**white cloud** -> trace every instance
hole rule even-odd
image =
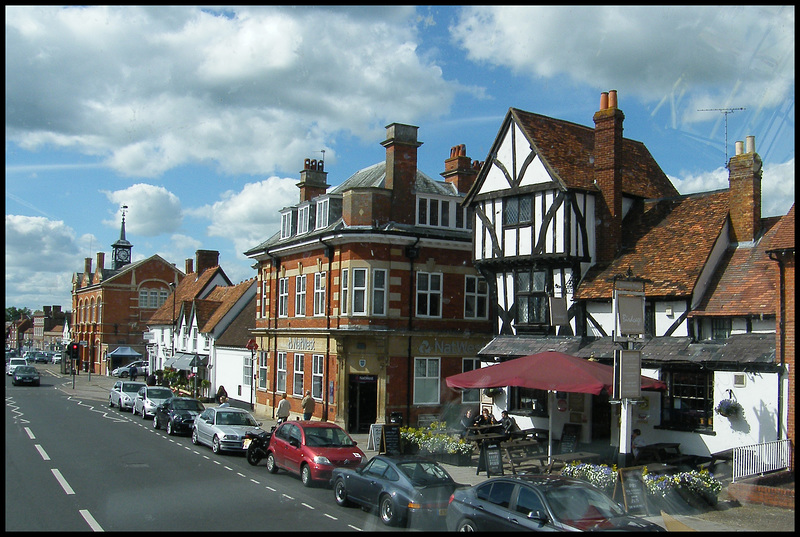
[[[108,199],[118,207],[127,206],[126,213],[126,233],[148,236],[155,236],[175,231],[180,227],[182,220],[182,213],[180,199],[165,188],[148,184],[139,183],[122,190],[112,191],[102,191]],[[120,229],[121,219],[119,209],[113,219],[102,222],[108,227]]]

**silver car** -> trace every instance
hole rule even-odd
[[[7,365],[6,372],[7,375],[13,375],[15,369],[19,366],[25,366],[29,365],[28,361],[23,358],[11,358]]]
[[[141,414],[142,418],[155,415],[156,407],[174,396],[173,392],[169,388],[156,386],[145,386],[140,388],[134,400],[134,404],[132,410],[133,414]]]
[[[139,390],[147,385],[141,382],[120,381],[115,382],[109,394],[109,407],[118,406],[121,412],[127,409],[133,410],[134,400]]]
[[[246,432],[264,432],[259,428],[260,424],[247,410],[231,407],[215,407],[207,409],[195,419],[192,431],[192,443],[196,445],[201,444],[210,446],[215,454],[221,451],[244,451],[243,442]]]

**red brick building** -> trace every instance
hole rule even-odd
[[[105,268],[105,253],[97,252],[97,265],[93,270],[91,258],[86,258],[83,272],[77,272],[73,275],[72,290],[72,318],[70,324],[72,341],[81,343],[79,370],[106,375],[111,369],[107,361],[107,354],[120,346],[128,346],[147,356],[144,335],[149,317],[164,303],[171,292],[170,284],[178,284],[185,275],[174,265],[157,255],[134,263],[130,262],[132,245],[125,238],[125,222],[123,213],[120,239],[112,245],[113,268]]]
[[[460,394],[446,387],[445,377],[478,367],[477,352],[492,336],[487,285],[471,263],[471,220],[460,203],[476,176],[479,165],[470,161],[463,146],[453,148],[445,164],[444,181],[435,181],[417,169],[417,127],[392,123],[387,129],[385,160],[358,172],[330,191],[322,162],[307,160],[300,176],[300,203],[283,209],[281,230],[268,240],[244,253],[257,261],[258,285],[255,337],[259,346],[257,403],[275,407],[281,394],[288,393],[294,413],[301,413],[300,400],[308,390],[317,401],[314,417],[342,424],[350,432],[367,432],[370,424],[401,416],[405,424],[416,425],[452,409],[456,414],[463,403],[478,405],[478,393]]]

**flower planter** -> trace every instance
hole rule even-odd
[[[442,464],[447,464],[455,466],[471,466],[471,455],[467,454],[453,453],[430,453],[424,450],[420,450],[419,455],[433,460]]]

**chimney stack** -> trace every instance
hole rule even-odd
[[[90,275],[92,271],[92,262],[91,258],[86,257],[88,258],[85,258],[85,263],[84,272],[86,275]]]
[[[97,255],[97,270],[101,271],[104,267],[104,252],[98,252]]]
[[[738,243],[754,241],[760,230],[761,212],[761,194],[762,162],[760,157],[755,151],[755,136],[748,136],[744,144],[740,141],[735,142],[736,155],[729,160],[729,213],[731,221],[733,241]]]
[[[305,159],[304,164],[304,168],[300,173],[300,181],[297,185],[300,189],[300,202],[307,201],[325,193],[329,185],[326,182],[327,172],[324,171],[324,160]]]
[[[594,114],[595,129],[594,160],[595,181],[600,193],[599,203],[596,204],[596,212],[601,225],[597,233],[596,260],[600,263],[608,263],[615,258],[621,246],[622,226],[622,177],[621,170],[624,114],[618,108],[616,89],[601,93],[600,110]]]
[[[441,174],[447,182],[453,184],[459,193],[467,193],[477,177],[480,167],[479,162],[472,163],[466,152],[466,146],[463,144],[452,147],[449,158],[445,160],[445,170]]]
[[[197,274],[200,275],[207,269],[215,267],[219,265],[219,252],[211,250],[196,250],[196,255]]]
[[[185,272],[187,275],[194,272],[193,263],[193,259],[189,258],[188,257],[185,261]]]
[[[417,167],[417,149],[422,143],[417,141],[417,135],[418,127],[414,126],[392,123],[386,127],[387,138],[382,144],[386,149],[386,173],[385,188],[391,190],[391,220],[397,223],[414,225],[416,221],[415,216],[415,187]]]

